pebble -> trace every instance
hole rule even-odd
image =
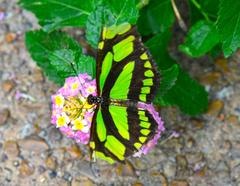
[[[48,157],[47,157],[45,161],[46,167],[52,170],[56,169],[57,165],[57,162],[55,157],[50,156]]]
[[[61,140],[63,136],[55,126],[51,126],[48,133],[48,139],[52,142],[50,143],[60,142],[60,140]]]
[[[172,182],[171,180],[170,186],[189,186],[189,183],[185,180],[173,180]]]
[[[74,145],[70,147],[67,149],[67,151],[70,155],[72,159],[76,159],[81,157],[82,155],[80,148],[76,145]]]
[[[0,126],[6,124],[7,120],[10,116],[10,112],[9,109],[5,108],[5,109],[0,110]]]
[[[204,128],[204,126],[205,126],[203,121],[198,119],[191,119],[191,122],[193,126],[197,129],[199,129],[199,130]]]
[[[170,160],[166,161],[165,161],[163,165],[163,169],[164,173],[167,177],[174,177],[176,173],[176,166],[175,162],[169,161]]]
[[[24,139],[19,141],[19,145],[21,149],[31,152],[40,153],[45,151],[49,149],[49,147],[47,143],[43,139],[39,138],[27,138],[29,139]]]
[[[199,162],[203,160],[204,156],[202,152],[190,152],[186,154],[186,159],[189,164],[193,164]]]
[[[185,156],[183,155],[177,155],[176,158],[176,162],[177,166],[176,171],[176,175],[179,177],[185,177],[189,175],[188,164],[188,162]]]
[[[18,145],[16,141],[6,141],[4,144],[3,148],[5,153],[7,154],[8,158],[12,159],[16,158],[19,154],[19,150]]]
[[[236,126],[239,125],[240,122],[239,121],[238,116],[234,115],[231,115],[227,117],[227,122]]]
[[[219,114],[222,110],[224,106],[224,102],[221,100],[212,100],[214,101],[210,102],[208,109],[207,114],[211,116],[215,116]]]
[[[124,177],[128,176],[131,177],[135,177],[136,175],[134,168],[130,162],[126,161],[126,163],[124,164],[118,164],[116,168],[116,172],[118,176],[122,176]]]
[[[12,80],[5,80],[4,82],[3,80],[2,87],[2,88],[5,93],[8,93],[12,91],[10,90],[14,90],[13,89],[16,85],[16,83]]]
[[[133,182],[132,186],[144,186],[142,183],[138,182],[134,183]]]
[[[64,172],[63,179],[67,181],[70,181],[71,183],[72,178],[71,174],[68,172]]]
[[[220,78],[221,77],[221,73],[219,72],[211,72],[206,74],[205,74],[200,78],[200,82],[205,85],[212,85],[216,83]]]
[[[44,79],[42,72],[40,69],[34,69],[33,72],[33,78],[35,82],[42,82]]]
[[[223,58],[217,58],[215,61],[216,65],[225,73],[231,72],[230,71],[230,70],[228,66],[228,62],[227,59]]]
[[[97,184],[93,184],[95,183],[89,179],[77,180],[79,179],[73,179],[71,183],[71,186],[94,186]]]
[[[5,36],[5,40],[9,43],[12,43],[17,37],[18,36],[14,33],[9,32],[9,34],[8,32]]]
[[[55,170],[51,170],[50,172],[49,170],[49,176],[51,179],[56,177],[57,176],[57,172]]]
[[[32,165],[26,160],[22,160],[21,164],[20,162],[19,170],[20,176],[23,176],[24,177],[32,175],[34,173],[34,169],[33,165]]]

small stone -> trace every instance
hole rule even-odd
[[[46,167],[53,170],[56,169],[57,163],[56,158],[55,158],[51,156],[47,157],[47,159],[45,161]]]
[[[152,171],[150,175],[154,177],[160,177],[162,185],[163,186],[168,186],[168,181],[165,175],[162,173],[158,171],[153,171],[153,173]]]
[[[57,172],[53,170],[49,172],[49,176],[51,179],[56,177],[57,176]]]
[[[124,164],[119,164],[116,168],[117,175],[121,176],[125,176],[134,177],[136,176],[136,174],[134,170],[134,168],[130,162],[126,161],[126,163]]]
[[[3,147],[4,151],[10,159],[12,159],[16,158],[19,154],[19,149],[17,144],[16,141],[7,141],[5,142]]]
[[[188,148],[192,148],[194,146],[195,142],[195,140],[191,137],[187,140],[186,145]]]
[[[67,181],[71,181],[72,179],[72,177],[70,173],[66,172],[64,172],[63,179]]]
[[[85,179],[81,180],[73,179],[71,183],[71,186],[95,186],[96,184],[95,185],[93,181],[89,179]]]
[[[176,174],[178,177],[182,177],[187,176],[189,175],[188,164],[188,162],[185,156],[183,155],[177,155],[176,158],[177,167]]]
[[[59,131],[55,126],[51,126],[48,133],[48,139],[49,139],[51,143],[60,142],[61,138],[62,140],[62,135],[60,131],[59,133]]]
[[[40,165],[38,168],[38,173],[41,174],[45,172],[46,170],[44,166]]]
[[[231,115],[227,117],[227,122],[234,125],[239,125],[239,120],[237,116],[235,115]]]
[[[189,164],[194,164],[194,163],[202,161],[204,158],[204,156],[202,152],[190,152],[186,154],[186,159]]]
[[[221,73],[219,72],[212,72],[205,74],[201,77],[200,82],[203,84],[208,85],[212,85],[216,83],[220,78],[221,77]]]
[[[40,69],[34,69],[33,72],[33,78],[35,82],[42,82],[44,79],[42,72]]]
[[[49,147],[47,143],[43,139],[35,137],[36,138],[27,138],[19,141],[19,145],[21,149],[32,152],[32,151],[36,153],[40,153],[45,151],[49,149]]]
[[[6,108],[1,110],[0,111],[0,126],[6,124],[7,119],[10,117],[10,111]]]
[[[185,180],[173,180],[172,182],[171,180],[170,186],[189,186],[189,183]]]
[[[138,182],[137,182],[132,185],[133,186],[144,186],[142,183]]]
[[[23,176],[23,177],[32,175],[34,172],[34,168],[27,160],[23,160],[20,165],[19,170],[21,176]]]
[[[222,110],[224,106],[224,102],[221,100],[216,100],[212,101],[209,105],[208,109],[207,114],[211,116],[215,116],[219,114]]]
[[[76,145],[75,145],[71,146],[71,147],[67,149],[67,151],[70,155],[72,159],[76,159],[81,157],[82,154],[78,146]]]
[[[227,59],[223,58],[217,58],[215,61],[216,65],[225,73],[231,72],[230,71],[230,70],[228,66],[228,62]]]
[[[16,85],[16,83],[12,80],[5,80],[4,82],[3,80],[2,87],[2,88],[5,93],[9,93]]]
[[[13,164],[16,168],[17,167],[20,165],[19,161],[14,161]]]
[[[176,164],[174,162],[170,161],[165,161],[163,165],[163,169],[164,173],[167,177],[174,177],[176,173]]]
[[[204,127],[205,126],[203,121],[198,119],[191,119],[191,122],[196,129],[203,129]]]
[[[204,166],[204,167],[196,172],[195,175],[201,177],[205,177],[206,176],[208,171],[208,167],[206,166]]]
[[[6,41],[9,43],[13,42],[16,38],[18,36],[14,33],[7,33],[5,36]]]

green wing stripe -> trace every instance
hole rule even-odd
[[[113,164],[115,162],[112,158],[108,157],[105,155],[103,155],[105,154],[99,151],[95,151],[95,156],[96,156],[102,159],[107,161],[111,164]]]
[[[127,112],[127,108],[125,107],[109,106],[109,111],[111,115],[115,125],[117,128],[120,135],[124,138],[128,140],[130,139],[128,123]]]
[[[102,66],[102,70],[100,76],[100,91],[102,91],[105,81],[110,71],[112,66],[113,54],[110,52],[108,52],[103,61]]]
[[[111,135],[110,135],[108,136],[107,137],[107,141],[105,143],[105,147],[112,153],[117,157],[120,159],[118,160],[124,160],[124,156],[126,148],[125,147],[118,139]]]
[[[110,92],[110,98],[115,99],[127,99],[128,91],[129,93],[129,88],[132,78],[132,73],[134,68],[135,62],[130,62],[126,65],[125,66],[115,82]]]
[[[106,129],[102,115],[101,110],[99,110],[97,116],[97,124],[96,128],[98,137],[101,142],[105,141],[106,139]]]
[[[114,57],[114,61],[119,62],[125,58],[130,54],[132,53],[134,49],[133,42],[135,38],[133,35],[131,35],[129,36],[113,46]]]

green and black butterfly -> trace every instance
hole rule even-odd
[[[97,105],[94,115],[91,128],[90,147],[92,155],[106,160],[111,163],[116,161],[124,162],[125,158],[135,153],[145,144],[154,137],[158,126],[152,115],[148,111],[138,107],[138,102],[151,103],[159,84],[159,75],[156,66],[147,49],[145,48],[137,31],[136,26],[131,26],[128,22],[117,26],[104,27],[101,36],[98,47],[97,56],[97,71],[96,75],[97,87],[97,92],[98,96],[89,95],[88,99],[88,103]]]

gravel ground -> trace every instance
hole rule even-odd
[[[197,61],[191,61],[182,65],[187,67],[191,74],[203,84],[209,92],[210,105],[208,111],[200,117],[188,117],[182,114],[175,108],[162,108],[161,113],[166,123],[180,133],[179,137],[170,139],[160,144],[150,153],[140,159],[135,158],[129,159],[126,165],[109,165],[100,160],[96,163],[91,165],[88,161],[89,154],[86,147],[77,144],[73,141],[62,136],[50,123],[50,95],[59,88],[44,77],[41,71],[31,59],[25,47],[24,40],[25,31],[38,28],[35,18],[29,13],[20,9],[16,4],[16,0],[0,0],[0,105],[0,185],[7,186],[24,185],[49,185],[74,186],[81,185],[85,186],[100,185],[128,185],[139,186],[143,185],[184,186],[240,186],[240,77],[240,51],[227,61],[220,58],[214,61],[204,58]]]

